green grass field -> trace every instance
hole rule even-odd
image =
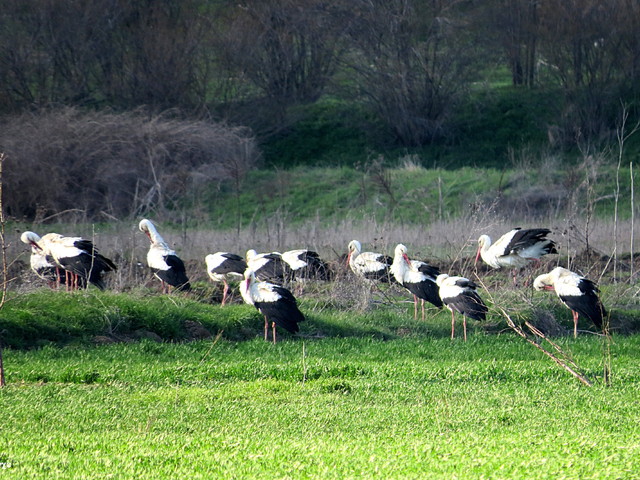
[[[261,339],[262,321],[256,311],[244,305],[216,306],[179,298],[140,297],[91,292],[80,294],[41,292],[12,298],[2,311],[4,337],[22,324],[38,325],[50,317],[36,309],[57,295],[69,311],[76,312],[76,330],[65,339],[55,338],[34,349],[5,348],[4,357],[8,386],[0,390],[0,478],[147,478],[151,479],[200,478],[415,478],[598,479],[637,478],[640,369],[637,359],[640,336],[614,334],[611,346],[612,380],[608,387],[603,380],[603,338],[588,333],[555,339],[594,384],[588,388],[508,329],[493,315],[487,325],[471,324],[468,342],[449,339],[450,315],[430,309],[427,321],[413,320],[413,303],[378,303],[364,311],[339,309],[303,298],[301,307],[308,317],[298,338],[283,334],[276,346]],[[208,339],[190,342],[146,340],[96,345],[89,340],[95,333],[132,331],[143,328],[177,338],[186,320],[201,321],[214,335]],[[558,321],[568,326],[570,311],[559,310]]]

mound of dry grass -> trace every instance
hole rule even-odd
[[[247,170],[256,164],[259,154],[252,135],[248,130],[210,122],[178,120],[167,115],[148,115],[141,111],[124,113],[98,112],[85,112],[72,108],[40,111],[6,119],[0,129],[0,150],[6,154],[5,183],[5,207],[8,215],[15,218],[39,221],[52,215],[73,214],[76,220],[102,220],[156,212],[165,212],[188,191],[196,190],[207,182],[241,178]]]

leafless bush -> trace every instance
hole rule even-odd
[[[465,88],[467,77],[472,69],[472,47],[466,42],[459,43],[453,40],[459,40],[465,35],[464,16],[455,0],[421,3],[408,0],[380,1],[354,1],[349,11],[353,16],[350,22],[350,33],[354,49],[345,61],[353,71],[357,82],[358,93],[366,98],[402,144],[407,146],[422,145],[445,135],[452,107]]]
[[[0,130],[0,145],[6,153],[6,212],[12,217],[40,221],[51,215],[66,211],[80,213],[81,218],[91,220],[153,213],[164,214],[188,191],[192,192],[207,182],[240,178],[257,162],[258,154],[252,135],[245,129],[202,121],[175,120],[168,115],[146,115],[141,111],[129,113],[94,112],[84,113],[72,107],[59,110],[45,110],[5,119]]]

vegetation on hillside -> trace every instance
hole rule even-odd
[[[0,23],[0,72],[0,112],[13,112],[55,104],[88,108],[130,110],[145,106],[158,110],[178,109],[190,116],[202,116],[204,111],[254,129],[261,139],[287,128],[302,109],[328,93],[364,107],[385,126],[391,141],[405,147],[426,145],[455,133],[454,109],[484,82],[495,82],[497,71],[526,98],[542,93],[552,97],[556,141],[570,145],[586,140],[597,143],[612,136],[620,100],[633,104],[638,93],[638,7],[632,2],[602,2],[582,0],[567,4],[561,0],[533,3],[526,0],[478,2],[405,0],[337,1],[252,0],[243,2],[165,0],[152,4],[139,3],[115,4],[101,0],[64,4],[39,1],[26,6],[19,0],[6,1]],[[109,28],[95,29],[93,25],[105,25]]]
[[[197,184],[235,177],[236,185],[262,152],[266,167],[289,168],[298,165],[372,167],[381,156],[394,161],[412,154],[414,163],[431,168],[487,167],[500,169],[522,151],[559,158],[560,167],[613,147],[625,113],[630,128],[638,118],[637,7],[629,2],[574,1],[570,10],[561,2],[532,3],[528,1],[468,3],[451,0],[436,3],[419,0],[321,2],[281,0],[237,2],[164,0],[153,4],[116,4],[99,0],[65,3],[7,1],[0,22],[0,103],[1,123],[0,150],[6,154],[11,174],[7,210],[13,218],[40,219],[74,208],[93,220],[152,212],[176,220],[175,200],[185,192],[198,193]],[[637,156],[638,139],[630,138],[625,154]]]
[[[616,166],[589,159],[571,168],[564,167],[552,157],[496,169],[463,167],[453,170],[437,168],[426,169],[417,164],[414,156],[407,156],[391,165],[378,158],[365,166],[332,168],[324,167],[301,167],[285,170],[263,170],[250,172],[238,188],[233,182],[224,182],[209,190],[205,200],[212,228],[227,229],[252,225],[262,227],[268,222],[296,225],[318,221],[320,225],[332,225],[366,220],[427,226],[435,222],[444,222],[458,218],[491,213],[495,217],[511,219],[517,222],[577,216],[584,217],[587,213],[610,218],[614,207]],[[619,189],[618,203],[620,219],[628,219],[631,215],[631,180],[628,166],[619,169]]]

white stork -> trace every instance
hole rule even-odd
[[[241,256],[227,252],[216,252],[205,257],[205,261],[209,277],[215,282],[224,282],[223,296],[221,305],[225,305],[229,288],[228,281],[234,279],[242,279],[244,271],[247,269],[247,263]]]
[[[267,340],[268,336],[269,325],[271,325],[273,343],[276,344],[276,325],[292,333],[299,332],[299,327],[298,323],[304,321],[305,317],[299,309],[295,298],[289,290],[281,286],[264,281],[257,281],[255,274],[251,269],[247,269],[244,273],[244,280],[240,285],[240,291],[243,298],[247,304],[254,305],[259,312],[263,315],[265,320],[264,327],[264,339]]]
[[[439,295],[439,289],[436,283],[436,278],[440,273],[439,269],[424,262],[416,260],[410,260],[407,254],[407,247],[402,244],[398,244],[395,249],[393,262],[390,269],[397,282],[403,286],[413,294],[414,298],[414,319],[417,319],[417,299],[421,298],[422,316],[423,321],[425,316],[424,303],[425,300],[442,309],[443,303]]]
[[[501,236],[493,245],[491,239],[488,235],[481,235],[478,240],[479,245],[476,256],[475,263],[481,256],[485,263],[496,269],[503,267],[521,268],[527,265],[532,261],[539,261],[543,255],[557,253],[555,242],[545,237],[552,232],[547,228],[522,229],[518,227]]]
[[[602,329],[603,319],[607,314],[605,309],[600,300],[598,294],[599,290],[594,282],[574,272],[562,267],[556,267],[548,273],[538,276],[534,281],[534,288],[539,291],[546,290],[551,290],[555,292],[563,304],[572,311],[574,326],[574,337],[577,337],[577,327],[579,315],[589,320],[599,329]]]
[[[157,278],[161,281],[163,293],[169,293],[169,286],[173,287],[181,291],[188,291],[191,287],[186,272],[185,266],[183,262],[164,240],[160,235],[152,222],[147,219],[142,219],[139,223],[139,230],[146,234],[150,241],[150,246],[147,256],[147,264]]]
[[[24,231],[20,237],[22,242],[31,246],[30,266],[33,272],[40,278],[46,281],[51,288],[55,288],[61,284],[66,284],[67,276],[61,275],[60,268],[55,262],[52,257],[48,257],[44,252],[42,247],[39,243],[42,238],[34,232],[28,231]],[[83,288],[86,286],[86,278],[79,278],[79,286]]]
[[[87,281],[103,291],[105,287],[103,273],[117,270],[117,266],[109,259],[100,254],[91,241],[80,237],[68,237],[55,233],[50,233],[43,236],[39,243],[47,257],[52,259],[61,268],[65,270],[66,282],[67,286],[73,289],[86,287]]]
[[[289,267],[293,273],[295,279],[307,279],[327,280],[329,271],[328,265],[322,260],[317,252],[305,249],[297,249],[284,252],[281,256],[283,260]]]
[[[391,257],[383,254],[372,252],[361,252],[362,248],[360,242],[356,240],[352,240],[348,246],[349,251],[347,263],[353,272],[357,275],[366,279],[372,280],[376,280],[387,283],[394,281],[390,271],[392,263]]]
[[[488,309],[476,291],[478,285],[466,278],[458,276],[450,276],[446,274],[440,274],[436,279],[436,283],[439,287],[439,294],[445,306],[451,311],[452,317],[451,339],[454,339],[455,319],[454,311],[463,315],[463,324],[464,340],[467,341],[466,328],[466,317],[476,320],[481,321],[485,320]]]
[[[283,283],[291,279],[291,270],[288,265],[283,259],[279,252],[262,253],[258,253],[253,248],[247,251],[245,256],[248,268],[255,272],[257,280],[271,280],[279,283]]]

